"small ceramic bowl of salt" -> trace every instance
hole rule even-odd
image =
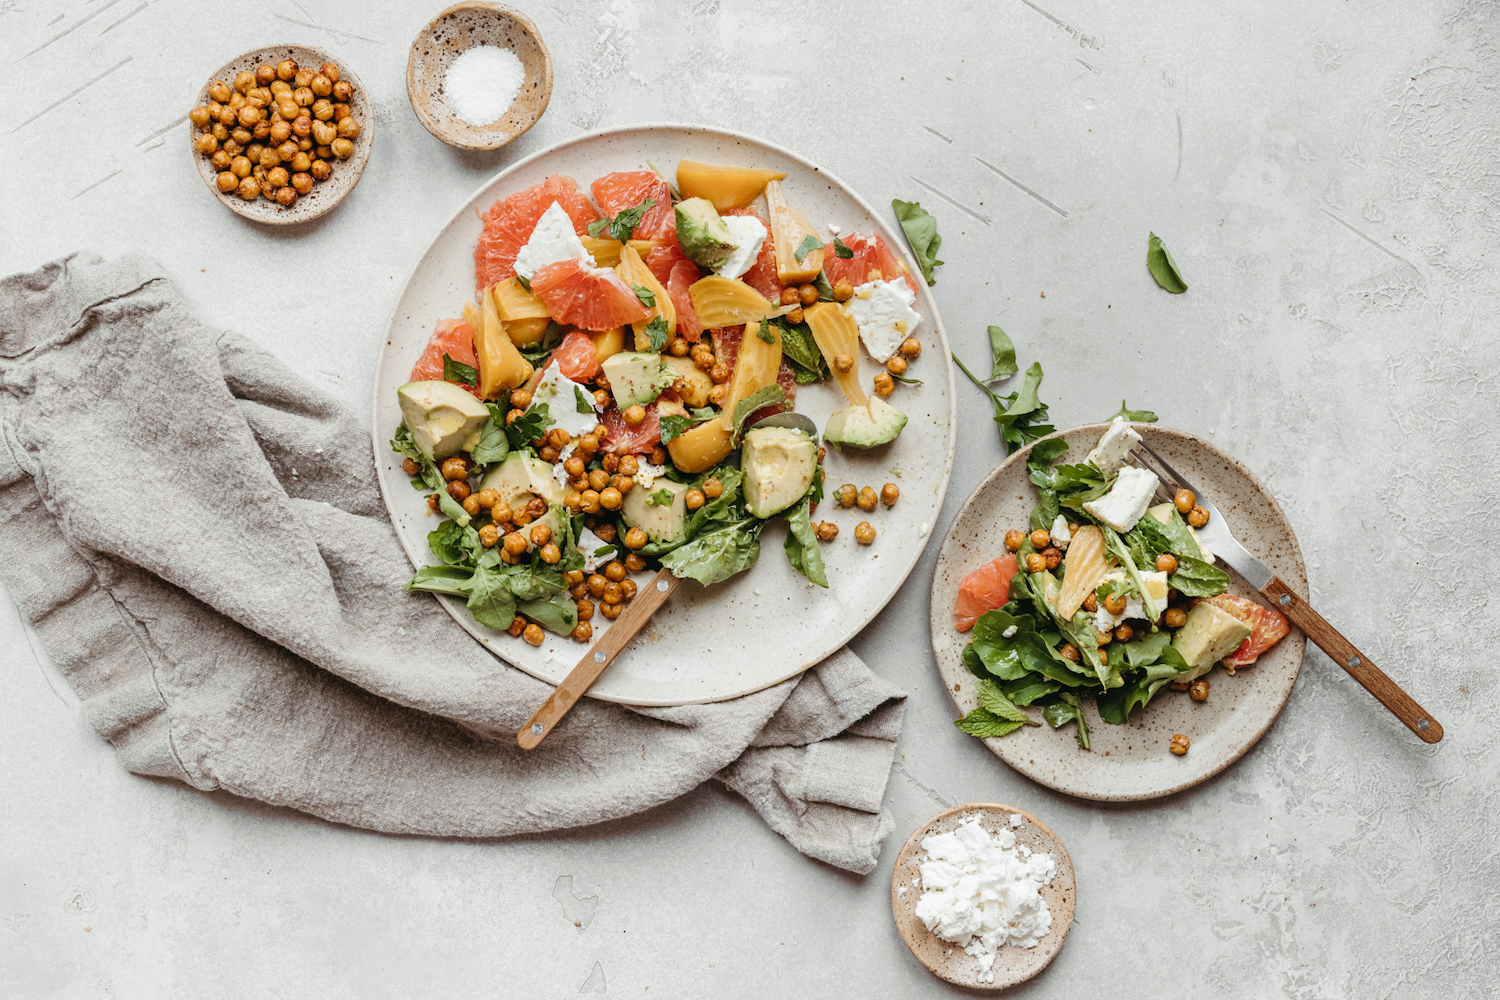
[[[502,147],[526,132],[542,116],[550,100],[553,75],[551,58],[535,25],[522,13],[497,3],[466,0],[444,10],[419,33],[411,47],[406,70],[409,101],[424,127],[443,142],[463,149],[486,150]]]

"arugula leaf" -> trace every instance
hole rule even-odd
[[[1002,683],[999,687],[1009,700],[1017,706],[1029,706],[1041,698],[1058,691],[1063,687],[1060,683],[1047,680],[1037,680],[1033,676],[1016,681]]]
[[[648,210],[656,205],[655,199],[647,198],[634,207],[620,212],[609,222],[609,232],[614,239],[623,244],[629,241],[634,236],[634,230]],[[645,305],[651,306],[652,302]]]
[[[1069,450],[1068,444],[1061,437],[1033,444],[1027,459],[1027,466],[1031,481],[1036,485],[1052,489],[1054,480],[1050,470],[1055,461]]]
[[[593,400],[587,395],[581,386],[575,385],[575,409],[578,414],[588,414],[592,415],[596,412],[593,404]]]
[[[521,602],[518,609],[521,613],[554,633],[565,636],[571,633],[577,624],[577,603],[564,591],[547,597]]]
[[[650,347],[652,351],[660,352],[670,338],[670,332],[665,318],[659,315],[649,321],[644,331],[648,335],[650,342]]]
[[[632,284],[631,287],[639,301],[648,308],[654,308],[656,305],[656,297],[655,292],[640,285]]]
[[[479,441],[471,453],[475,462],[484,465],[502,461],[508,456],[510,448],[505,430],[504,413],[500,407],[494,404],[487,404],[490,416],[481,429]]]
[[[933,268],[944,263],[936,257],[942,241],[937,229],[937,221],[916,202],[905,202],[894,198],[892,207],[928,285],[934,285]]]
[[[443,380],[473,386],[478,386],[479,375],[477,368],[458,362],[445,353],[443,357]]]
[[[1033,617],[1009,609],[1019,609],[1019,605],[1013,603],[981,615],[974,625],[974,637],[970,644],[976,656],[991,676],[1003,681],[1015,681],[1030,677],[1036,681],[1036,675],[1069,687],[1077,687],[1088,682],[1081,665],[1065,660],[1051,643],[1038,632]],[[1014,632],[1008,637],[1003,633],[1013,628]]]
[[[888,371],[885,374],[889,374],[893,380],[906,384],[917,385],[923,385],[922,381],[918,379],[905,377]]]
[[[758,390],[746,398],[739,401],[734,408],[732,420],[732,440],[737,442],[743,431],[745,422],[749,417],[763,408],[775,405],[782,405],[785,401],[785,391],[777,384],[773,383]]]
[[[665,506],[670,505],[674,502],[675,496],[673,492],[665,488],[662,488],[648,495],[645,504],[649,506]]]
[[[785,514],[790,527],[783,547],[789,563],[800,573],[813,583],[826,589],[828,585],[825,568],[814,530],[811,524],[808,502],[799,498]]]
[[[1106,422],[1111,422],[1115,419],[1122,419],[1129,422],[1157,422],[1158,418],[1154,412],[1147,410],[1130,410],[1126,401],[1122,399],[1121,408],[1117,413],[1108,418]]]
[[[1019,369],[1016,360],[1016,353],[1012,341],[1000,326],[990,325],[987,329],[992,351],[992,369],[987,381],[994,381],[1014,375]]]
[[[548,403],[533,403],[533,405],[514,421],[506,425],[505,430],[511,450],[518,450],[531,446],[531,442],[542,437],[548,427],[554,422],[548,411]]]
[[[826,271],[821,270],[813,283],[818,293],[819,301],[829,302],[834,301],[833,288],[826,275]],[[852,257],[852,250],[849,255]]]
[[[1145,586],[1141,571],[1137,566],[1129,549],[1119,534],[1111,527],[1104,525],[1103,530],[1106,537],[1107,549],[1113,552],[1125,569],[1128,577],[1141,597],[1143,608],[1148,619],[1154,623],[1160,619],[1162,609],[1158,605]]]
[[[1153,278],[1162,289],[1174,294],[1179,294],[1186,291],[1188,287],[1182,278],[1170,253],[1157,235],[1153,231],[1148,238],[1147,266]]]
[[[756,334],[763,342],[770,344],[776,342],[774,336],[770,331],[769,318],[763,317],[760,321]]]
[[[760,553],[759,533],[763,522],[752,518],[733,523],[723,528],[706,533],[660,556],[659,561],[677,577],[695,579],[705,587],[713,585],[753,566]]]
[[[1127,661],[1131,667],[1143,667],[1156,662],[1161,659],[1163,648],[1169,645],[1172,637],[1170,632],[1162,630],[1150,633],[1140,639],[1124,644],[1124,649]]]
[[[954,721],[954,725],[967,734],[980,738],[996,738],[1005,736],[1023,727],[1024,723],[1001,719],[983,707],[978,707],[962,718]]]
[[[1002,397],[989,388],[985,381],[976,377],[954,354],[953,359],[968,378],[989,395],[995,411],[994,419],[998,426],[1008,454],[1034,440],[1055,432],[1055,426],[1035,422],[1046,419],[1048,407],[1038,399],[1038,389],[1043,377],[1040,362],[1034,362],[1027,370],[1021,387],[1018,391]]]
[[[478,623],[492,629],[503,630],[510,626],[516,616],[516,599],[511,589],[509,576],[495,569],[481,568],[475,571],[468,586],[467,605]]]
[[[810,252],[817,249],[823,249],[826,245],[813,234],[808,234],[801,243],[794,253],[795,260],[800,264]]]
[[[1088,728],[1084,718],[1081,701],[1078,695],[1070,692],[1059,692],[1057,696],[1059,700],[1044,707],[1043,714],[1047,722],[1055,729],[1070,721],[1076,722],[1077,726],[1076,738],[1079,746],[1086,750],[1090,748]]]
[[[411,484],[414,489],[423,492],[439,491],[446,489],[446,482],[435,464],[427,460],[411,439],[408,429],[402,422],[390,443],[392,451],[418,464],[419,470],[411,479]]]
[[[674,414],[670,414],[659,417],[661,442],[664,445],[675,439],[694,425],[694,421],[688,417]]]
[[[977,695],[981,706],[999,718],[1025,725],[1039,726],[1040,725],[1019,709],[992,681],[982,679],[977,682]]]
[[[1202,560],[1188,556],[1178,556],[1179,566],[1169,577],[1169,584],[1185,595],[1191,597],[1209,597],[1223,592],[1228,588],[1229,578],[1225,572]]]
[[[834,236],[834,250],[837,257],[843,259],[852,259],[854,255],[854,251],[845,244],[839,237]]]
[[[599,239],[609,226],[610,221],[607,217],[590,222],[587,227],[589,237]]]

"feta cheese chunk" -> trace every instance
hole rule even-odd
[[[1086,459],[1107,474],[1120,468],[1127,463],[1129,451],[1143,439],[1120,417],[1116,417],[1099,441],[1097,445],[1088,455]]]
[[[584,558],[583,568],[585,572],[590,572],[614,558],[616,551],[615,546],[606,542],[588,528],[582,528],[578,540],[578,547]],[[597,550],[607,547],[607,551],[596,555]]]
[[[573,438],[581,437],[600,422],[593,394],[584,386],[569,379],[560,372],[557,364],[554,360],[547,368],[541,380],[533,392],[533,400],[528,410],[545,403],[553,426],[563,429]]]
[[[1083,504],[1083,509],[1097,520],[1123,534],[1131,530],[1145,513],[1159,484],[1157,477],[1151,472],[1131,466],[1120,468],[1117,480],[1109,492],[1100,498]]]
[[[1065,551],[1071,540],[1071,533],[1066,520],[1062,515],[1058,515],[1054,521],[1049,532],[1054,546]]]
[[[857,287],[846,305],[856,323],[865,348],[877,362],[884,363],[898,351],[902,342],[915,331],[920,322],[920,316],[912,307],[916,296],[902,278],[889,281],[870,282]]]
[[[1147,595],[1156,603],[1159,608],[1165,607],[1168,599],[1168,584],[1167,573],[1155,571],[1141,573],[1142,581]]]
[[[574,229],[572,220],[555,200],[537,222],[528,241],[519,251],[513,265],[517,274],[529,281],[537,270],[547,265],[576,258],[582,266],[596,267],[594,258],[584,247]]]
[[[754,265],[767,234],[766,226],[755,216],[724,216],[723,220],[738,246],[715,272],[726,278],[739,278]]]
[[[644,488],[649,488],[654,485],[656,479],[664,475],[665,467],[661,465],[654,465],[648,462],[642,461],[638,465],[638,470],[635,477],[636,484]]]

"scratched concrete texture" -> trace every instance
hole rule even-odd
[[[1059,426],[1104,418],[1125,398],[1230,449],[1262,476],[1288,511],[1307,557],[1314,603],[1447,726],[1443,744],[1424,747],[1312,647],[1287,708],[1259,745],[1221,777],[1164,801],[1115,808],[1071,799],[1027,782],[954,727],[926,636],[932,553],[854,649],[912,696],[887,803],[897,822],[878,873],[860,880],[801,858],[728,792],[707,787],[629,823],[487,845],[377,836],[123,772],[8,601],[0,608],[0,997],[905,997],[953,994],[911,959],[891,924],[887,877],[904,834],[947,804],[1001,800],[1035,812],[1064,838],[1079,873],[1078,919],[1058,960],[1017,997],[1482,997],[1500,980],[1500,844],[1494,662],[1500,374],[1500,5],[1484,0],[1268,0],[1252,4],[999,0],[942,3],[517,1],[545,32],[558,72],[550,112],[523,140],[492,154],[455,152],[425,134],[406,103],[403,69],[410,38],[441,5],[277,0],[252,8],[174,0],[0,0],[0,63],[9,68],[0,117],[0,273],[31,268],[66,251],[144,249],[162,259],[202,317],[257,338],[364,414],[381,332],[398,287],[439,225],[489,174],[522,156],[589,129],[639,121],[696,121],[758,133],[823,163],[876,204],[917,198],[938,216],[944,237],[936,295],[957,351],[979,363],[993,322],[1047,370],[1042,394]],[[283,40],[323,45],[356,69],[375,98],[378,136],[364,181],[336,213],[292,232],[256,228],[215,205],[190,163],[183,115],[205,75],[236,52]],[[1003,452],[981,394],[961,384],[959,448],[943,524]],[[1148,230],[1165,238],[1191,287],[1179,297],[1156,290],[1142,265]]]

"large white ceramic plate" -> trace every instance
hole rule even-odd
[[[651,706],[703,703],[734,698],[776,684],[821,661],[854,636],[886,605],[912,570],[936,523],[951,470],[956,428],[955,394],[948,342],[933,298],[921,281],[917,301],[924,352],[907,373],[925,384],[901,387],[891,401],[911,418],[903,434],[889,446],[868,452],[830,450],[824,467],[830,489],[845,482],[876,487],[894,481],[902,491],[896,507],[869,513],[821,504],[814,517],[839,524],[840,536],[822,548],[831,587],[814,587],[788,566],[784,553],[785,522],[775,519],[763,533],[761,558],[751,570],[708,590],[687,580],[589,692],[591,696],[614,702]],[[438,525],[387,445],[401,419],[396,395],[440,318],[459,316],[461,303],[474,295],[473,249],[481,228],[478,214],[492,202],[556,173],[571,175],[585,188],[596,177],[612,171],[645,169],[649,160],[670,176],[681,159],[785,170],[784,189],[827,240],[829,222],[848,232],[878,233],[894,251],[905,254],[905,243],[878,212],[831,174],[787,150],[741,134],[703,127],[662,124],[615,129],[575,138],[521,160],[484,185],[443,227],[416,266],[397,300],[375,377],[373,438],[380,485],[399,538],[415,566],[432,563],[426,534]],[[541,648],[476,624],[461,601],[438,597],[458,622],[496,655],[541,679],[558,684],[583,655],[585,646],[550,633]],[[796,408],[821,426],[844,402],[835,384],[798,387]],[[873,546],[857,546],[853,526],[867,518],[879,531]],[[861,360],[866,381],[880,368],[868,355]],[[595,615],[595,638],[607,623]]]
[[[1305,638],[1294,628],[1280,643],[1232,677],[1221,667],[1206,675],[1211,687],[1207,701],[1195,702],[1185,693],[1165,690],[1121,727],[1102,722],[1091,699],[1084,700],[1092,750],[1078,748],[1071,723],[1055,731],[1045,724],[984,741],[993,752],[1022,774],[1058,791],[1092,799],[1120,801],[1156,798],[1187,788],[1223,770],[1254,745],[1276,718],[1290,693],[1303,661]],[[932,591],[931,626],[935,656],[944,681],[961,715],[976,708],[975,679],[962,662],[962,650],[973,634],[957,632],[952,611],[963,576],[1004,552],[1003,534],[1010,528],[1024,528],[1037,496],[1026,469],[1029,448],[1011,455],[975,489],[956,517],[939,551]],[[1235,537],[1299,593],[1307,594],[1305,566],[1292,528],[1272,495],[1244,465],[1212,444],[1184,432],[1136,423],[1147,444],[1209,496],[1226,518]],[[1095,423],[1059,432],[1069,445],[1065,461],[1081,461],[1108,426]],[[1230,570],[1229,593],[1259,601],[1261,596]],[[1171,737],[1178,732],[1190,737],[1190,752],[1179,758],[1168,751]]]

